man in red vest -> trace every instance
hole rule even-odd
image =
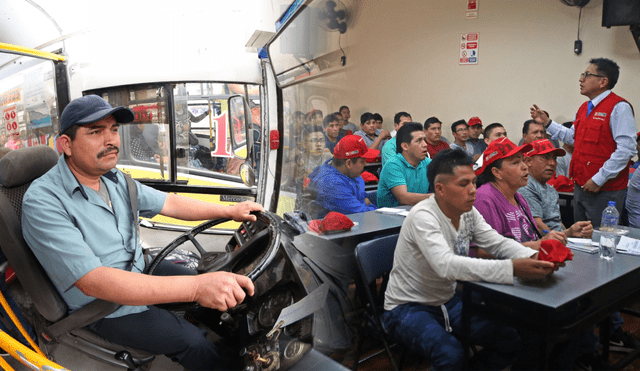
[[[608,201],[615,201],[620,215],[623,211],[629,172],[629,160],[636,155],[636,133],[633,109],[628,102],[611,91],[619,78],[619,67],[614,61],[604,58],[593,58],[584,73],[580,75],[580,93],[590,98],[578,109],[571,129],[552,121],[545,112],[535,105],[531,109],[531,116],[535,121],[544,125],[553,138],[575,146],[570,166],[570,177],[575,181],[574,194],[574,220],[591,220],[594,229],[600,226],[602,212],[607,206]]]

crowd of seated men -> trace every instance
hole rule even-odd
[[[565,225],[561,216],[556,179],[564,177],[577,188],[597,197],[601,187],[605,194],[610,190],[598,177],[598,168],[576,177],[576,169],[571,170],[574,150],[583,140],[574,121],[560,125],[549,119],[548,113],[535,106],[531,108],[531,118],[524,121],[519,145],[509,140],[504,125],[493,123],[484,128],[479,117],[452,122],[451,128],[454,141],[449,145],[442,136],[442,121],[432,116],[421,126],[405,111],[395,114],[393,133],[381,128],[379,115],[366,113],[361,116],[361,128],[355,133],[365,141],[351,158],[342,152],[312,173],[312,184],[324,209],[346,213],[372,210],[376,207],[413,206],[401,229],[385,299],[384,326],[389,335],[430,359],[433,370],[460,369],[464,351],[455,335],[460,331],[461,301],[455,287],[458,280],[479,280],[511,284],[515,277],[540,278],[565,265],[538,260],[538,250],[546,243],[566,244],[569,237],[590,238],[600,222],[598,213],[593,213],[592,206],[583,205],[587,212],[576,213],[575,221]],[[470,336],[473,342],[482,346],[484,355],[474,361],[479,368],[501,369],[511,364],[513,369],[532,369],[537,361],[531,352],[519,352],[520,347],[535,346],[536,334],[515,331],[498,323],[473,318]],[[593,328],[553,346],[548,360],[554,369],[593,368],[603,367],[598,336]],[[626,139],[624,145],[625,166],[622,171],[629,182],[622,185],[630,226],[640,227],[640,174],[630,160],[637,152],[630,149]],[[363,191],[364,183],[359,177],[367,159],[376,154],[364,151],[364,144],[372,150],[381,149],[382,165],[376,197]],[[626,352],[634,350],[638,341],[622,329],[623,319],[616,313],[609,318],[612,350]],[[354,140],[347,136],[338,142],[336,148],[353,146]],[[615,174],[608,174],[605,181],[620,178]],[[620,190],[612,189],[613,196],[618,197]],[[618,201],[617,206],[620,210],[625,204]],[[582,74],[581,81],[592,75]],[[640,139],[636,143],[640,153]],[[594,179],[580,179],[586,175]]]

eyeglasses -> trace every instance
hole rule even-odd
[[[470,130],[467,128],[459,128],[461,129],[456,129],[456,132],[467,132]]]
[[[603,78],[607,76],[592,73],[588,72],[584,72],[580,74],[581,79],[585,79],[590,76],[600,77]]]
[[[325,141],[325,139],[323,138],[318,138],[314,139],[307,139],[306,141],[310,143],[316,143],[314,144],[324,143]]]

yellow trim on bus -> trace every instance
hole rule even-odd
[[[37,58],[58,61],[63,61],[67,58],[64,56],[39,50],[21,46],[10,44],[0,42],[0,52],[6,52],[11,54],[15,54],[29,56]]]

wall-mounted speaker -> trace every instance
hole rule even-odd
[[[603,8],[602,27],[621,26],[627,26],[640,24],[640,0],[603,0]]]

